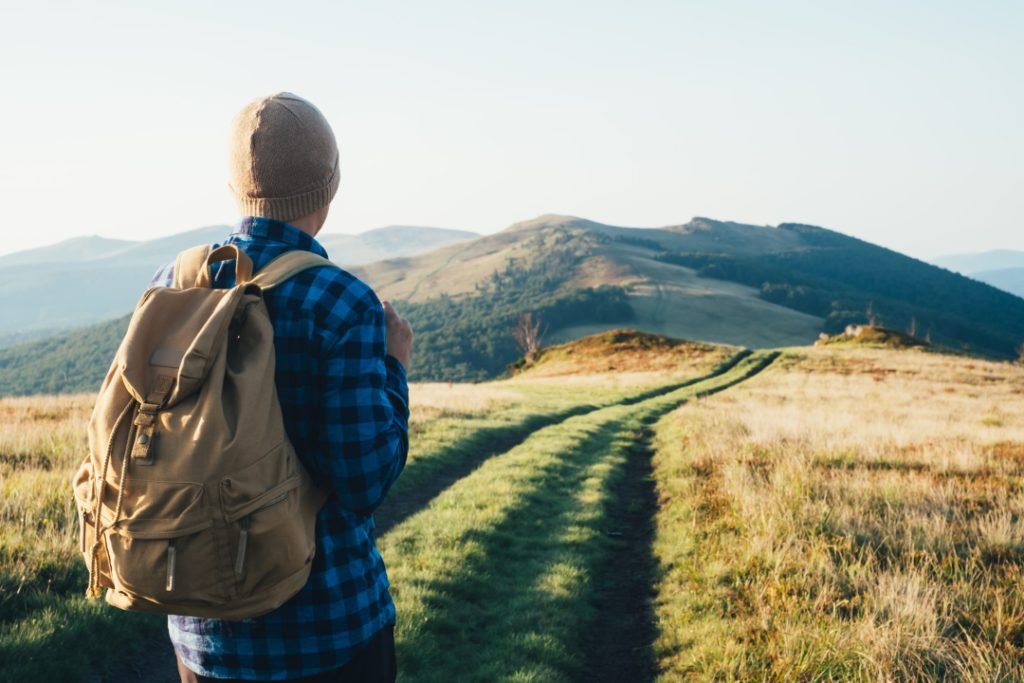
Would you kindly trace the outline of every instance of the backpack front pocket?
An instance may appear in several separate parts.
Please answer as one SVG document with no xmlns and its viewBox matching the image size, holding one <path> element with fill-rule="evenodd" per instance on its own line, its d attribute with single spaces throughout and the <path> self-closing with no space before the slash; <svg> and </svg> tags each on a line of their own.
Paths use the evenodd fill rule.
<svg viewBox="0 0 1024 683">
<path fill-rule="evenodd" d="M 211 521 L 206 521 L 197 528 L 176 530 L 173 536 L 167 532 L 149 533 L 116 528 L 106 535 L 106 547 L 116 588 L 156 602 L 179 600 L 182 593 L 187 593 L 189 601 L 217 603 L 224 598 L 223 574 L 218 571 L 217 552 Z"/>
<path fill-rule="evenodd" d="M 227 560 L 223 549 L 217 545 L 213 518 L 205 505 L 204 488 L 199 484 L 128 479 L 125 484 L 124 518 L 104 534 L 104 542 L 110 565 L 110 573 L 117 590 L 133 594 L 151 602 L 180 601 L 186 596 L 187 601 L 201 604 L 222 602 L 229 593 L 225 568 Z"/>
<path fill-rule="evenodd" d="M 258 594 L 270 590 L 277 584 L 288 579 L 308 566 L 312 559 L 314 544 L 311 531 L 299 509 L 301 477 L 294 476 L 253 498 L 244 501 L 227 497 L 223 498 L 231 545 L 234 578 L 240 595 Z"/>
</svg>

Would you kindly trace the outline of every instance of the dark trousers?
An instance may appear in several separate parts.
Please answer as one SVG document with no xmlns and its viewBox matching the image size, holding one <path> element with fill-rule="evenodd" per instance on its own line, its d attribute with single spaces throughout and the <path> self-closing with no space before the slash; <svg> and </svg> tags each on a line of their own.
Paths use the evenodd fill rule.
<svg viewBox="0 0 1024 683">
<path fill-rule="evenodd" d="M 379 632 L 359 650 L 351 660 L 340 668 L 301 678 L 287 679 L 294 683 L 394 683 L 397 673 L 393 632 L 393 626 L 389 626 Z M 233 679 L 219 679 L 198 675 L 188 669 L 178 656 L 177 661 L 178 670 L 182 683 L 244 683 Z"/>
</svg>

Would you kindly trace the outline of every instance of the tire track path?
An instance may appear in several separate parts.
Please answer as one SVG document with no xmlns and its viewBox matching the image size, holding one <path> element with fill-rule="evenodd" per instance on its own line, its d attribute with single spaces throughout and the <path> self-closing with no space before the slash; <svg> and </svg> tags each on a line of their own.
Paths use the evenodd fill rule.
<svg viewBox="0 0 1024 683">
<path fill-rule="evenodd" d="M 646 426 L 638 435 L 619 480 L 614 487 L 605 532 L 612 547 L 611 554 L 597 581 L 596 609 L 598 614 L 588 634 L 585 673 L 583 680 L 594 682 L 633 681 L 653 681 L 658 673 L 653 647 L 657 634 L 654 605 L 657 562 L 654 556 L 655 519 L 658 503 L 652 461 L 654 453 L 652 430 Z M 780 354 L 773 351 L 754 359 L 749 369 L 734 380 L 696 393 L 694 397 L 702 397 L 723 391 L 755 376 L 771 365 Z M 652 424 L 663 415 L 687 402 L 683 401 L 664 410 L 657 410 L 643 418 L 646 425 Z"/>
<path fill-rule="evenodd" d="M 734 371 L 740 363 L 756 367 L 764 359 L 760 357 L 750 358 L 755 353 L 744 348 L 704 375 L 638 393 L 617 402 L 603 405 L 581 404 L 566 410 L 541 416 L 517 425 L 487 429 L 468 437 L 477 448 L 460 448 L 470 455 L 452 460 L 412 488 L 388 499 L 375 514 L 377 535 L 381 536 L 425 508 L 437 497 L 491 459 L 513 450 L 544 429 L 554 428 L 574 418 L 604 410 L 636 405 L 639 410 L 661 414 L 677 407 L 688 399 L 671 400 L 658 406 L 642 407 L 645 402 L 668 398 L 674 392 L 705 383 L 711 383 L 709 387 L 687 395 L 691 398 L 707 395 L 732 386 L 752 375 L 749 368 L 727 382 L 714 383 L 715 379 Z M 141 683 L 167 683 L 177 678 L 173 652 L 166 637 L 162 637 L 145 648 L 145 655 L 125 666 L 115 668 L 106 675 L 94 675 L 88 679 L 93 683 L 104 683 L 116 681 L 137 681 Z M 633 472 L 635 459 L 642 464 L 645 459 L 630 457 L 625 482 L 641 481 L 645 476 Z M 628 607 L 624 604 L 617 607 L 613 601 L 602 607 L 602 612 L 624 613 Z M 642 524 L 644 519 L 653 520 L 653 512 L 644 508 L 630 527 Z M 410 471 L 419 468 L 436 468 L 439 464 L 413 460 L 408 467 Z M 649 614 L 640 619 L 633 617 L 638 629 L 653 623 Z M 631 498 L 631 492 L 616 490 L 616 500 Z M 642 666 L 632 652 L 628 667 Z M 619 680 L 598 676 L 595 680 Z M 653 641 L 653 636 L 643 636 L 648 643 Z M 648 471 L 650 466 L 648 454 L 646 460 Z M 651 556 L 648 542 L 647 557 Z"/>
<path fill-rule="evenodd" d="M 639 393 L 613 404 L 599 405 L 584 404 L 556 413 L 539 417 L 524 424 L 481 431 L 466 438 L 477 448 L 465 449 L 456 444 L 451 450 L 470 450 L 470 454 L 454 460 L 435 474 L 418 483 L 415 488 L 403 489 L 390 496 L 375 513 L 375 534 L 379 536 L 425 508 L 440 494 L 471 473 L 491 458 L 505 453 L 526 441 L 532 434 L 541 429 L 563 423 L 567 420 L 617 405 L 633 405 L 690 386 L 711 380 L 728 372 L 751 355 L 752 351 L 744 349 L 727 359 L 707 374 Z M 415 475 L 415 470 L 437 466 L 425 459 L 412 461 L 403 476 Z"/>
</svg>

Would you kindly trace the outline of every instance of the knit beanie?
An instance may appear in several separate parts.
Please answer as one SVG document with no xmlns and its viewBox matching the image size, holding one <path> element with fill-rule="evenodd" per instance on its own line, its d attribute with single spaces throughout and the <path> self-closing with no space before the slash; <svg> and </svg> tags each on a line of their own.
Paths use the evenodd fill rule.
<svg viewBox="0 0 1024 683">
<path fill-rule="evenodd" d="M 291 93 L 284 92 L 255 100 L 242 109 L 233 122 L 230 145 L 231 187 L 243 215 L 260 216 L 287 222 L 307 215 L 329 204 L 337 191 L 340 182 L 338 149 L 332 129 L 322 114 L 312 103 Z"/>
</svg>

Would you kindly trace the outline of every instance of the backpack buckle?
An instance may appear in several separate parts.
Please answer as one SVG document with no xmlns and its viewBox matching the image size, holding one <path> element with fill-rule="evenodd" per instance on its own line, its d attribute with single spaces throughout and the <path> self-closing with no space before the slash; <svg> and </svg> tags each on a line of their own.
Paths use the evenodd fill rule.
<svg viewBox="0 0 1024 683">
<path fill-rule="evenodd" d="M 156 415 L 162 405 L 149 403 L 141 403 L 133 422 L 136 427 L 148 427 L 154 424 L 156 419 Z"/>
<path fill-rule="evenodd" d="M 131 453 L 131 457 L 141 464 L 152 464 L 150 452 L 155 432 L 157 412 L 162 408 L 174 384 L 174 377 L 160 376 L 154 389 L 139 406 L 133 422 L 136 427 L 135 439 Z"/>
</svg>

